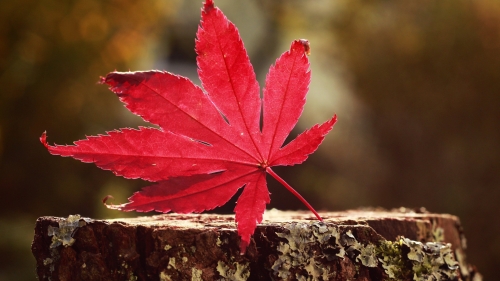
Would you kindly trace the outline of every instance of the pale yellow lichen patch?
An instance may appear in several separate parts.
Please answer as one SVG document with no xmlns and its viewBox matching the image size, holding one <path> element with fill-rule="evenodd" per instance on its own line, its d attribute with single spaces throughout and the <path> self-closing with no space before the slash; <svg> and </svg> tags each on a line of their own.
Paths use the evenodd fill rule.
<svg viewBox="0 0 500 281">
<path fill-rule="evenodd" d="M 411 277 L 416 281 L 439 280 L 454 280 L 458 275 L 459 262 L 456 261 L 450 244 L 431 242 L 423 243 L 402 237 L 400 237 L 396 242 L 384 241 L 378 248 L 379 259 L 390 279 L 397 280 L 404 278 Z"/>
<path fill-rule="evenodd" d="M 312 258 L 310 258 L 307 264 L 304 268 L 308 273 L 309 277 L 308 275 L 307 278 L 304 276 L 300 276 L 298 277 L 304 280 L 329 280 L 329 273 L 327 270 L 323 270 L 323 267 Z"/>
<path fill-rule="evenodd" d="M 429 238 L 430 235 L 428 227 L 428 222 L 424 220 L 416 220 L 415 222 L 418 230 L 417 231 L 417 240 L 423 240 Z"/>
<path fill-rule="evenodd" d="M 249 265 L 248 263 L 242 264 L 236 262 L 232 264 L 233 268 L 230 267 L 226 265 L 223 261 L 219 261 L 218 264 L 217 268 L 216 268 L 221 277 L 227 278 L 224 280 L 237 281 L 245 281 L 249 278 L 250 274 Z"/>
<path fill-rule="evenodd" d="M 436 222 L 437 221 L 433 221 L 432 226 L 432 237 L 434 242 L 441 242 L 445 241 L 444 229 L 438 226 Z"/>
<path fill-rule="evenodd" d="M 467 269 L 467 266 L 465 254 L 461 249 L 458 249 L 454 251 L 457 259 L 457 261 L 459 264 L 459 266 L 462 276 L 466 276 L 465 277 L 469 275 L 469 273 Z"/>
<path fill-rule="evenodd" d="M 294 223 L 286 224 L 285 227 L 288 231 L 281 233 L 277 233 L 277 237 L 285 238 L 288 242 L 281 242 L 277 247 L 278 251 L 281 253 L 273 264 L 272 269 L 275 275 L 283 279 L 312 280 L 328 280 L 332 273 L 328 266 L 323 266 L 320 262 L 315 260 L 313 256 L 325 257 L 329 260 L 335 259 L 337 254 L 342 253 L 342 257 L 345 252 L 341 251 L 342 248 L 339 243 L 340 234 L 335 227 L 330 227 L 318 221 L 313 223 Z M 304 270 L 308 273 L 305 275 L 292 273 L 291 268 L 299 269 L 298 272 Z M 319 245 L 322 250 L 329 249 L 319 254 L 315 252 L 315 245 Z M 334 237 L 336 245 L 331 245 L 330 240 Z"/>
<path fill-rule="evenodd" d="M 173 247 L 171 246 L 167 244 L 166 244 L 164 248 L 165 251 L 167 251 L 171 249 Z"/>
<path fill-rule="evenodd" d="M 59 227 L 48 226 L 48 236 L 52 236 L 52 242 L 49 248 L 54 248 L 60 245 L 66 246 L 72 246 L 75 241 L 72 236 L 76 229 L 85 225 L 86 225 L 86 221 L 80 221 L 81 218 L 80 215 L 69 215 L 67 219 L 62 219 L 59 223 Z"/>
<path fill-rule="evenodd" d="M 192 269 L 191 275 L 192 273 L 191 277 L 191 281 L 203 281 L 202 276 L 202 272 L 203 274 L 202 270 L 198 269 L 194 267 Z"/>
<path fill-rule="evenodd" d="M 369 267 L 377 267 L 378 263 L 377 257 L 376 254 L 376 246 L 372 244 L 368 244 L 368 245 L 360 247 L 359 249 L 360 253 L 357 257 L 356 260 L 361 262 L 364 266 Z"/>
<path fill-rule="evenodd" d="M 458 262 L 455 259 L 450 244 L 446 244 L 433 242 L 423 243 L 415 241 L 405 238 L 401 238 L 403 244 L 411 249 L 409 254 L 408 252 L 408 259 L 413 260 L 414 281 L 421 281 L 430 280 L 433 278 L 440 280 L 447 278 L 451 280 L 457 277 Z"/>
<path fill-rule="evenodd" d="M 53 261 L 51 258 L 47 258 L 43 260 L 43 261 L 44 266 L 48 266 L 47 265 L 52 263 Z"/>
<path fill-rule="evenodd" d="M 165 272 L 160 272 L 160 281 L 172 281 L 171 276 L 169 275 Z"/>
<path fill-rule="evenodd" d="M 170 256 L 168 265 L 167 267 L 168 269 L 172 268 L 176 269 L 176 264 L 175 257 L 171 257 Z"/>
</svg>

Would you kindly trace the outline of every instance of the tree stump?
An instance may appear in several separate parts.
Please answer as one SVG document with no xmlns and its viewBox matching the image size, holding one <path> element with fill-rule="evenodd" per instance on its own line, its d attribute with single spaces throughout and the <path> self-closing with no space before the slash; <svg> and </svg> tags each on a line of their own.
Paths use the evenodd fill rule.
<svg viewBox="0 0 500 281">
<path fill-rule="evenodd" d="M 317 221 L 309 212 L 297 212 L 272 210 L 266 211 L 263 222 L 259 225 L 245 254 L 239 253 L 239 238 L 237 234 L 233 215 L 199 214 L 182 215 L 170 214 L 133 218 L 106 220 L 83 218 L 77 215 L 66 218 L 42 217 L 37 220 L 32 250 L 37 262 L 37 275 L 40 280 L 260 280 L 461 280 L 479 281 L 482 277 L 466 261 L 464 252 L 466 245 L 459 219 L 453 215 L 428 213 L 424 210 L 411 210 L 402 208 L 394 211 L 376 210 L 358 210 L 322 213 L 324 222 Z"/>
</svg>

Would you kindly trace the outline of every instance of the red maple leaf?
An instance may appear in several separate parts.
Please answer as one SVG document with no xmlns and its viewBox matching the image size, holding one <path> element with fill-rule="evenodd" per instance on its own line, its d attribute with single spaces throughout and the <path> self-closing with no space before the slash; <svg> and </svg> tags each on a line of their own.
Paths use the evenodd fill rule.
<svg viewBox="0 0 500 281">
<path fill-rule="evenodd" d="M 127 128 L 109 132 L 105 135 L 91 136 L 67 146 L 47 145 L 45 132 L 40 139 L 51 154 L 72 157 L 81 161 L 94 163 L 99 167 L 126 178 L 139 178 L 156 183 L 133 194 L 128 203 L 119 205 L 107 205 L 108 208 L 129 211 L 134 210 L 144 212 L 151 211 L 187 213 L 208 210 L 225 204 L 240 188 L 244 189 L 236 204 L 235 211 L 238 232 L 241 238 L 240 249 L 244 253 L 270 199 L 266 183 L 266 173 L 270 174 L 301 200 L 321 220 L 316 211 L 290 186 L 272 170 L 271 166 L 300 164 L 315 151 L 336 121 L 336 116 L 321 125 L 313 126 L 282 148 L 283 143 L 297 122 L 302 112 L 311 75 L 308 60 L 309 44 L 305 39 L 292 42 L 290 50 L 281 55 L 267 75 L 262 100 L 254 71 L 236 28 L 214 4 L 212 0 L 207 0 L 201 13 L 202 19 L 197 34 L 196 47 L 199 77 L 206 92 L 186 78 L 162 71 L 131 72 L 112 72 L 100 81 L 107 84 L 131 112 L 160 127 L 160 129 L 140 127 L 136 129 Z M 262 130 L 260 124 L 261 109 L 263 118 Z"/>
</svg>

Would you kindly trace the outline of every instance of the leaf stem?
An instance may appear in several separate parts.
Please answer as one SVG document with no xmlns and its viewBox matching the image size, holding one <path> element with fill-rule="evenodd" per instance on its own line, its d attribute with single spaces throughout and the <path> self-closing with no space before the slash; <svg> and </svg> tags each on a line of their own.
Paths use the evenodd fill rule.
<svg viewBox="0 0 500 281">
<path fill-rule="evenodd" d="M 308 207 L 308 209 L 312 211 L 319 221 L 324 221 L 321 217 L 309 203 L 294 189 L 287 183 L 269 167 L 266 167 L 266 172 L 268 173 L 279 182 L 284 186 L 294 195 L 304 204 Z"/>
</svg>

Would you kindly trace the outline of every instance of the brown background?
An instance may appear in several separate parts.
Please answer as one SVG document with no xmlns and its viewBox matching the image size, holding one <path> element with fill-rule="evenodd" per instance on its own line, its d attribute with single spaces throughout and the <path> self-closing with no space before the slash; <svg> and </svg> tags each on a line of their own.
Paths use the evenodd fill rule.
<svg viewBox="0 0 500 281">
<path fill-rule="evenodd" d="M 500 262 L 500 231 L 498 202 L 500 185 L 500 2 L 493 0 L 456 0 L 407 2 L 378 0 L 258 1 L 221 1 L 215 2 L 239 28 L 262 86 L 269 65 L 297 38 L 307 38 L 311 41 L 313 79 L 305 111 L 295 134 L 338 113 L 339 122 L 317 152 L 304 165 L 275 169 L 319 210 L 338 210 L 368 206 L 380 206 L 385 208 L 425 206 L 429 211 L 459 215 L 462 220 L 468 240 L 469 261 L 476 264 L 487 279 L 494 279 L 495 266 Z M 34 261 L 29 250 L 35 218 L 46 215 L 67 216 L 71 214 L 102 218 L 137 215 L 106 210 L 100 200 L 109 193 L 115 196 L 115 202 L 124 202 L 131 193 L 147 183 L 119 178 L 90 164 L 49 155 L 37 139 L 47 129 L 49 143 L 70 144 L 77 139 L 122 127 L 137 127 L 142 121 L 128 112 L 105 86 L 97 85 L 98 77 L 113 71 L 163 69 L 190 77 L 198 84 L 193 46 L 202 1 L 171 1 L 97 0 L 45 1 L 22 0 L 0 2 L 0 206 L 0 280 L 35 280 Z M 273 180 L 269 179 L 272 202 L 269 207 L 288 209 L 304 208 L 299 201 Z M 235 200 L 217 212 L 231 212 Z"/>
</svg>

